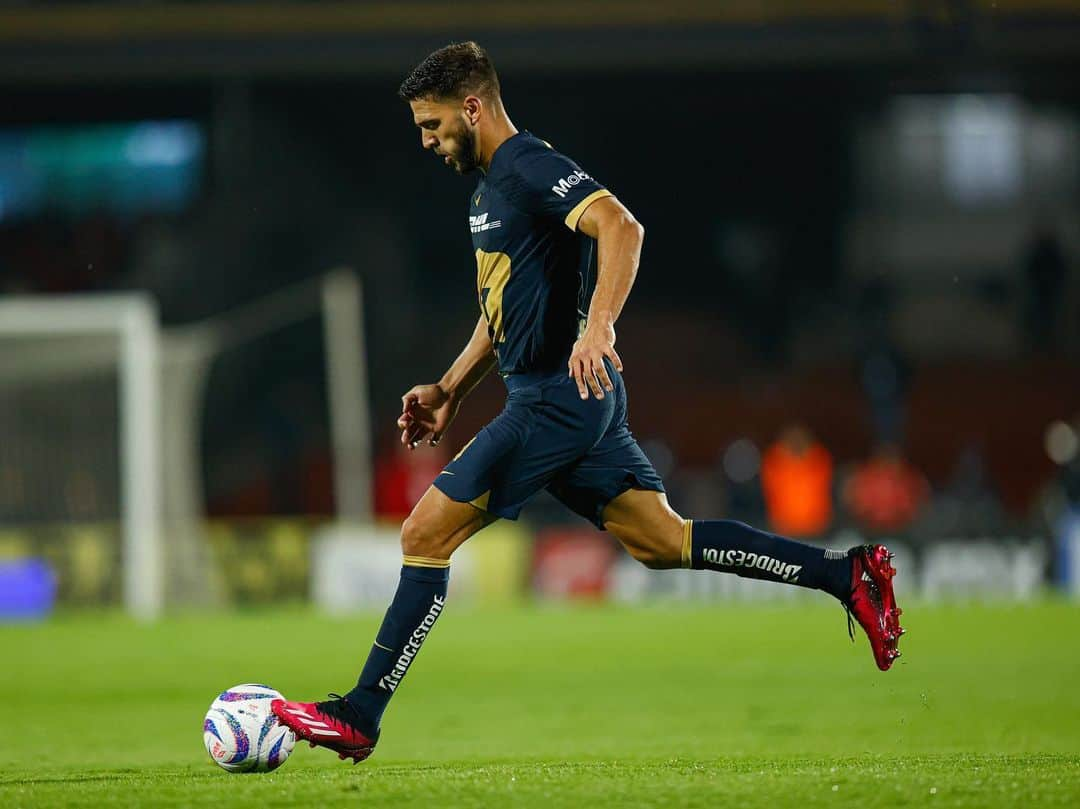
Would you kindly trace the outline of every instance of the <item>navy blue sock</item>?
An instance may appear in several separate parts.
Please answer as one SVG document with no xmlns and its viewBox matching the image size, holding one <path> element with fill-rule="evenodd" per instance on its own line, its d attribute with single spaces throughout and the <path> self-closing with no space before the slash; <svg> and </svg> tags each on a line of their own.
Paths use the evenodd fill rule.
<svg viewBox="0 0 1080 809">
<path fill-rule="evenodd" d="M 357 684 L 345 697 L 368 722 L 359 730 L 373 738 L 378 731 L 382 716 L 390 700 L 444 607 L 449 582 L 449 561 L 406 556 L 398 588 L 386 613 Z"/>
<path fill-rule="evenodd" d="M 683 567 L 734 573 L 743 577 L 781 582 L 826 591 L 844 602 L 851 595 L 851 563 L 846 552 L 826 550 L 755 529 L 741 522 L 727 520 L 705 521 L 687 521 L 684 534 Z"/>
</svg>

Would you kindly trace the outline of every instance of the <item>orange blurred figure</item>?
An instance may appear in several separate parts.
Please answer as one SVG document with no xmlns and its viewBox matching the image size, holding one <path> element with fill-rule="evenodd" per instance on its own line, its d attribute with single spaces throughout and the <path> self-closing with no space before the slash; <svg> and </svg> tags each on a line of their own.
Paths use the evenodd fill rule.
<svg viewBox="0 0 1080 809">
<path fill-rule="evenodd" d="M 803 424 L 792 424 L 784 429 L 777 440 L 766 451 L 762 459 L 761 478 L 768 519 L 774 532 L 792 537 L 808 537 L 821 536 L 829 527 L 832 520 L 832 499 L 833 459 L 828 451 Z"/>
<path fill-rule="evenodd" d="M 921 473 L 903 458 L 899 448 L 891 444 L 881 444 L 871 457 L 857 467 L 844 486 L 843 497 L 848 509 L 860 528 L 871 533 L 893 532 L 905 529 L 913 522 L 929 493 L 929 485 Z"/>
</svg>

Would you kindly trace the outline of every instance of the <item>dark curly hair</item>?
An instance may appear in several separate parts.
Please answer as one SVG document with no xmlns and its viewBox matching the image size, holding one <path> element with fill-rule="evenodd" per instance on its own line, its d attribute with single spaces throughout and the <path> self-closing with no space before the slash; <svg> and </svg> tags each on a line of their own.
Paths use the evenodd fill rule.
<svg viewBox="0 0 1080 809">
<path fill-rule="evenodd" d="M 500 92 L 499 82 L 493 65 L 487 54 L 476 42 L 468 41 L 450 44 L 431 53 L 415 67 L 399 87 L 398 96 L 405 101 L 451 99 L 462 99 L 469 95 L 476 95 L 490 99 L 497 99 Z"/>
</svg>

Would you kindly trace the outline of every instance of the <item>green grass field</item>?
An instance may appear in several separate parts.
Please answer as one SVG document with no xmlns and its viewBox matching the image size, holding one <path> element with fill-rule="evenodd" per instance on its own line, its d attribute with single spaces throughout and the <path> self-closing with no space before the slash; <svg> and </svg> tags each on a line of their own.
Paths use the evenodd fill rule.
<svg viewBox="0 0 1080 809">
<path fill-rule="evenodd" d="M 525 608 L 493 612 L 451 608 L 445 613 L 387 713 L 380 747 L 373 758 L 355 768 L 324 751 L 298 747 L 285 767 L 268 775 L 229 775 L 212 765 L 201 745 L 201 721 L 207 705 L 220 689 L 244 681 L 266 681 L 296 699 L 351 687 L 379 616 L 337 621 L 301 611 L 171 619 L 156 626 L 138 626 L 116 615 L 59 617 L 44 625 L 0 627 L 2 718 L 0 769 L 0 806 L 224 805 L 229 807 L 307 805 L 554 806 L 830 806 L 852 804 L 971 806 L 1080 805 L 1080 608 L 1059 603 L 1025 607 L 908 607 L 902 658 L 887 675 L 875 669 L 864 638 L 853 647 L 847 639 L 842 611 L 821 601 L 807 608 L 744 606 L 622 608 L 599 606 Z"/>
</svg>

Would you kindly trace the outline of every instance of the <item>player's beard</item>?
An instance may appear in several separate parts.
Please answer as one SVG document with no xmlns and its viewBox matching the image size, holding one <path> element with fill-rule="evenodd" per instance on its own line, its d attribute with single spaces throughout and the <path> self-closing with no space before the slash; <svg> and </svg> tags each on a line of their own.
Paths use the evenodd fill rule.
<svg viewBox="0 0 1080 809">
<path fill-rule="evenodd" d="M 474 134 L 463 122 L 459 131 L 454 138 L 458 145 L 457 153 L 450 155 L 452 165 L 456 172 L 462 175 L 470 173 L 479 166 L 476 154 L 476 139 Z"/>
</svg>

